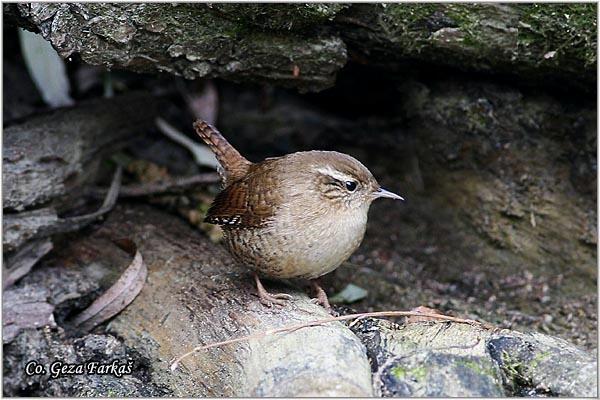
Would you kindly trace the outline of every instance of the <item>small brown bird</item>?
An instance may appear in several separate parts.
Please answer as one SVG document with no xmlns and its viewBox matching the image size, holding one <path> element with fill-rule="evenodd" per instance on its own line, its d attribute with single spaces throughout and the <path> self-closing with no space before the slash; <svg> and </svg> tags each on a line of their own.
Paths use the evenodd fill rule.
<svg viewBox="0 0 600 400">
<path fill-rule="evenodd" d="M 219 193 L 208 211 L 205 222 L 222 226 L 226 246 L 235 259 L 253 269 L 258 292 L 261 303 L 267 306 L 277 305 L 282 306 L 291 296 L 287 294 L 272 294 L 266 291 L 259 279 L 259 275 L 276 278 L 302 278 L 309 279 L 317 295 L 316 301 L 329 310 L 330 306 L 325 291 L 319 286 L 317 278 L 332 271 L 342 264 L 359 246 L 363 238 L 366 228 L 368 210 L 373 200 L 382 197 L 405 200 L 401 197 L 381 188 L 368 169 L 356 159 L 348 155 L 331 151 L 314 151 L 298 152 L 254 163 L 247 160 L 213 127 L 200 119 L 194 123 L 195 130 L 214 153 L 221 166 L 219 173 L 223 182 L 223 190 Z"/>
</svg>

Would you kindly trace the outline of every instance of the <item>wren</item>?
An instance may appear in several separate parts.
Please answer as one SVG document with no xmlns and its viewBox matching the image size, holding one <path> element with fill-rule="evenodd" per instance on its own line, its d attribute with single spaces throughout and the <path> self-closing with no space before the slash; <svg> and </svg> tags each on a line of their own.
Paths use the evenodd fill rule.
<svg viewBox="0 0 600 400">
<path fill-rule="evenodd" d="M 214 153 L 221 166 L 218 171 L 224 187 L 209 208 L 205 221 L 223 227 L 225 245 L 236 261 L 252 268 L 261 304 L 282 306 L 291 296 L 283 293 L 273 294 L 266 291 L 258 275 L 279 279 L 302 278 L 309 280 L 317 295 L 315 301 L 329 310 L 330 306 L 325 292 L 316 279 L 338 268 L 359 246 L 365 234 L 368 210 L 373 200 L 379 198 L 404 199 L 400 196 L 383 189 L 365 166 L 353 157 L 335 151 L 312 151 L 298 152 L 253 163 L 245 158 L 212 126 L 199 119 L 193 124 L 196 132 Z"/>
</svg>

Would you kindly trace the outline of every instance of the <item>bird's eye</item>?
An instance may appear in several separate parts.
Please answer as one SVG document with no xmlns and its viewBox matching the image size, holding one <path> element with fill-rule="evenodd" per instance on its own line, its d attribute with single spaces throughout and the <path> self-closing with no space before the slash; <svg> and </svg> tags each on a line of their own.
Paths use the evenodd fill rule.
<svg viewBox="0 0 600 400">
<path fill-rule="evenodd" d="M 353 181 L 346 181 L 345 184 L 347 190 L 351 192 L 352 192 L 356 189 L 357 185 L 357 182 Z"/>
</svg>

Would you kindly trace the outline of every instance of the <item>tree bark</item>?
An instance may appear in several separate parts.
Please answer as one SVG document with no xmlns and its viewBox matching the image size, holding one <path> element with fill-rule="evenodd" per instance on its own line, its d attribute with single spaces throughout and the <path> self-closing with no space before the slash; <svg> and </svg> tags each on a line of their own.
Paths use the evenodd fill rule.
<svg viewBox="0 0 600 400">
<path fill-rule="evenodd" d="M 4 251 L 13 251 L 41 231 L 50 228 L 58 222 L 57 212 L 72 207 L 75 199 L 80 199 L 83 193 L 81 189 L 96 178 L 103 159 L 125 145 L 127 141 L 146 130 L 153 128 L 155 116 L 161 100 L 146 93 L 137 93 L 109 99 L 90 101 L 73 108 L 59 109 L 4 128 L 3 148 L 3 206 L 6 213 L 3 223 L 3 239 Z M 138 112 L 143 108 L 145 113 Z"/>
<path fill-rule="evenodd" d="M 263 82 L 298 88 L 302 91 L 318 91 L 332 86 L 337 72 L 346 64 L 348 49 L 352 61 L 382 66 L 393 73 L 398 72 L 399 64 L 407 63 L 417 70 L 419 64 L 456 67 L 468 71 L 479 71 L 519 76 L 523 81 L 548 84 L 548 79 L 558 79 L 556 85 L 566 82 L 588 92 L 595 79 L 596 63 L 596 4 L 354 4 L 270 5 L 259 9 L 254 5 L 127 4 L 32 4 L 5 5 L 9 20 L 27 29 L 34 27 L 66 58 L 77 55 L 90 64 L 143 72 L 166 72 L 192 79 L 200 77 L 222 77 L 230 80 Z"/>
</svg>

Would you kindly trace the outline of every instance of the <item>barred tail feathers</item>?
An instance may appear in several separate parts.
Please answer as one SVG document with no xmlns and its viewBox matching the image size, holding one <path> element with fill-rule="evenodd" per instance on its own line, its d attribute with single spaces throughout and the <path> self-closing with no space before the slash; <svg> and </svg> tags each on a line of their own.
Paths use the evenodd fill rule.
<svg viewBox="0 0 600 400">
<path fill-rule="evenodd" d="M 220 134 L 218 130 L 209 124 L 199 119 L 194 122 L 193 126 L 200 137 L 213 152 L 221 165 L 223 170 L 221 174 L 225 184 L 242 177 L 246 174 L 251 164 L 252 163 L 245 158 Z"/>
</svg>

